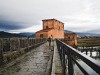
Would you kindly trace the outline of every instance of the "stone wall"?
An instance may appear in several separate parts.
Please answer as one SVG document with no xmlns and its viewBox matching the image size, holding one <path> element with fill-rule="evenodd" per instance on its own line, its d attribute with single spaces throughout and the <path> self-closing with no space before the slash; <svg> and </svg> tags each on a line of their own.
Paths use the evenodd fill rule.
<svg viewBox="0 0 100 75">
<path fill-rule="evenodd" d="M 47 38 L 48 36 L 48 32 L 45 32 L 41 31 L 37 33 L 36 34 L 36 38 L 40 38 L 40 35 L 43 34 L 43 38 Z"/>
<path fill-rule="evenodd" d="M 0 40 L 0 66 L 2 63 L 6 63 L 12 60 L 17 58 L 19 56 L 29 51 L 30 49 L 34 48 L 39 45 L 45 41 L 47 40 L 45 39 L 41 39 L 27 38 L 3 38 L 1 39 Z"/>
<path fill-rule="evenodd" d="M 55 39 L 56 38 L 64 38 L 64 34 L 63 31 L 55 30 L 57 29 L 52 29 L 52 30 L 48 32 L 48 37 L 51 37 Z"/>
<path fill-rule="evenodd" d="M 64 39 L 64 23 L 61 22 L 57 20 L 53 19 L 46 19 L 48 20 L 43 20 L 43 30 L 41 30 L 37 32 L 36 33 L 36 38 L 41 38 L 40 35 L 43 34 L 43 38 L 49 38 L 47 37 L 56 38 L 60 38 Z"/>
<path fill-rule="evenodd" d="M 47 21 L 43 21 L 43 29 L 46 29 L 46 26 L 48 26 L 48 28 L 54 28 L 54 21 L 50 20 L 49 21 L 45 20 Z"/>
<path fill-rule="evenodd" d="M 64 34 L 65 36 L 65 43 L 75 48 L 77 47 L 77 35 L 75 33 L 71 33 L 71 34 L 66 33 Z"/>
</svg>

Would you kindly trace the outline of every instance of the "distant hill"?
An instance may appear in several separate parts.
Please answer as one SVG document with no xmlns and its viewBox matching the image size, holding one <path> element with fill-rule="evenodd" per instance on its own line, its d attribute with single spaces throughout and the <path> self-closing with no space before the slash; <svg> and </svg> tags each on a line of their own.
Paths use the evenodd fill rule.
<svg viewBox="0 0 100 75">
<path fill-rule="evenodd" d="M 20 35 L 12 33 L 4 32 L 5 31 L 0 31 L 0 38 L 7 38 L 16 37 L 20 37 Z"/>
<path fill-rule="evenodd" d="M 68 34 L 74 33 L 75 33 L 75 32 L 67 30 L 64 30 L 65 33 L 70 33 Z"/>
<path fill-rule="evenodd" d="M 35 33 L 33 32 L 34 33 L 30 32 L 25 32 L 23 33 L 19 33 L 20 36 L 32 37 L 35 37 Z"/>
<path fill-rule="evenodd" d="M 19 34 L 15 33 L 10 33 L 2 31 L 0 31 L 0 38 L 5 38 L 18 37 L 35 37 L 35 33 L 33 32 L 34 33 L 30 32 L 18 33 Z M 75 33 L 79 36 L 78 37 L 91 36 L 91 37 L 94 36 L 99 36 L 100 38 L 100 34 L 90 33 L 86 33 L 82 32 L 84 33 L 80 32 L 75 32 L 67 30 L 64 30 L 64 32 L 71 34 L 71 33 Z"/>
<path fill-rule="evenodd" d="M 89 36 L 93 37 L 94 36 L 99 36 L 100 38 L 100 34 L 93 33 L 89 33 L 83 32 L 84 33 L 80 32 L 75 32 L 67 30 L 64 30 L 65 32 L 70 34 L 71 33 L 75 33 L 80 37 Z"/>
<path fill-rule="evenodd" d="M 10 33 L 2 31 L 0 31 L 0 38 L 5 38 L 18 37 L 35 37 L 35 33 L 22 33 L 16 34 L 18 33 Z"/>
<path fill-rule="evenodd" d="M 76 32 L 78 36 L 84 37 L 85 36 L 92 36 L 90 37 L 95 36 L 99 36 L 100 38 L 100 34 L 90 33 L 88 33 Z"/>
</svg>

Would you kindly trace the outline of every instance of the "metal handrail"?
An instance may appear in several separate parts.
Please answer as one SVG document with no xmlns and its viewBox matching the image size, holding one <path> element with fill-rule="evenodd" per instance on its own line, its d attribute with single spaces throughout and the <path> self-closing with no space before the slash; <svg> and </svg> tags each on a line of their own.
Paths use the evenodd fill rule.
<svg viewBox="0 0 100 75">
<path fill-rule="evenodd" d="M 92 58 L 82 53 L 76 49 L 66 44 L 60 40 L 56 39 L 56 41 L 57 45 L 61 60 L 62 65 L 64 69 L 62 70 L 65 70 L 64 73 L 64 75 L 66 75 L 66 68 L 65 69 L 64 63 L 66 65 L 65 61 L 67 61 L 67 59 L 65 59 L 66 54 L 68 58 L 68 73 L 69 75 L 73 75 L 74 73 L 74 71 L 72 62 L 73 60 L 76 64 L 85 75 L 90 75 L 82 68 L 81 64 L 77 63 L 77 61 L 73 58 L 76 56 L 79 58 L 89 66 L 96 72 L 99 74 L 100 74 L 100 62 L 95 60 L 95 59 Z"/>
</svg>

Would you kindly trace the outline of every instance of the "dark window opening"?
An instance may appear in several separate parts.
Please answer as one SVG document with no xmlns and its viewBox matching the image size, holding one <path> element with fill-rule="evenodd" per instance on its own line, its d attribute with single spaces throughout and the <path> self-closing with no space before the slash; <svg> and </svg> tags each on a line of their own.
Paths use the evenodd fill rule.
<svg viewBox="0 0 100 75">
<path fill-rule="evenodd" d="M 40 38 L 43 38 L 43 34 L 40 34 Z"/>
<path fill-rule="evenodd" d="M 70 37 L 67 38 L 70 39 Z"/>
<path fill-rule="evenodd" d="M 60 31 L 60 27 L 59 25 L 59 29 Z"/>
<path fill-rule="evenodd" d="M 46 29 L 48 29 L 48 26 L 46 26 Z"/>
</svg>

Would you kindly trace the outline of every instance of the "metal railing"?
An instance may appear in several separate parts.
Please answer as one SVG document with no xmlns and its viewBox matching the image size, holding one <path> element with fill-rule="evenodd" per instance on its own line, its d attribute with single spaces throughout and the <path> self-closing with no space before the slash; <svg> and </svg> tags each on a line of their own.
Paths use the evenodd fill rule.
<svg viewBox="0 0 100 75">
<path fill-rule="evenodd" d="M 68 69 L 68 75 L 74 75 L 73 61 L 83 73 L 85 75 L 89 75 L 89 73 L 80 65 L 82 64 L 79 64 L 76 60 L 76 58 L 78 58 L 82 60 L 84 62 L 90 67 L 92 68 L 90 69 L 93 69 L 96 73 L 100 74 L 100 62 L 95 60 L 95 59 L 92 58 L 82 53 L 76 49 L 66 44 L 60 40 L 56 39 L 57 46 L 59 53 L 61 61 L 62 67 L 63 67 L 63 71 L 64 75 L 66 75 L 66 70 Z M 68 67 L 67 69 L 66 64 L 68 64 Z"/>
</svg>

